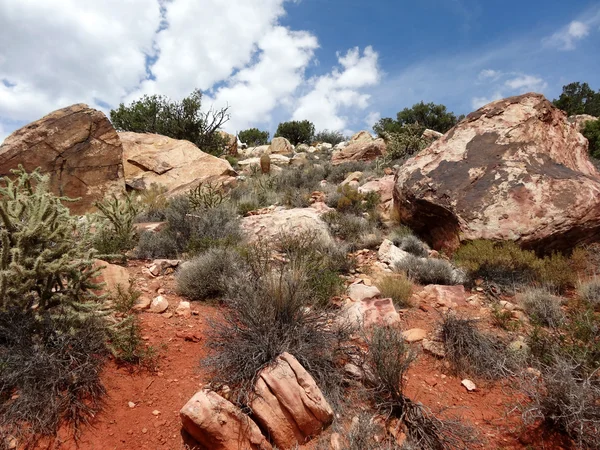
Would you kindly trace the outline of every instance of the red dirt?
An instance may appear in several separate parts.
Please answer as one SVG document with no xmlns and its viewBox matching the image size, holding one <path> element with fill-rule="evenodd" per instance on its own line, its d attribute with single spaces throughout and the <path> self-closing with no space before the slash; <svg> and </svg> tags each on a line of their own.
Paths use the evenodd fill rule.
<svg viewBox="0 0 600 450">
<path fill-rule="evenodd" d="M 47 447 L 60 450 L 83 449 L 159 449 L 180 450 L 194 448 L 191 441 L 185 443 L 180 424 L 179 411 L 191 396 L 210 381 L 199 365 L 200 359 L 207 354 L 206 337 L 208 319 L 219 317 L 219 307 L 200 303 L 192 303 L 194 314 L 189 318 L 171 317 L 145 312 L 140 314 L 144 340 L 158 350 L 159 354 L 156 371 L 141 369 L 134 373 L 110 361 L 102 376 L 108 394 L 105 407 L 94 420 L 92 426 L 84 428 L 77 443 L 71 438 L 60 440 Z M 444 417 L 456 416 L 476 429 L 483 442 L 471 448 L 502 449 L 516 449 L 535 448 L 556 449 L 569 448 L 554 436 L 544 436 L 540 430 L 525 430 L 514 404 L 517 393 L 514 388 L 515 383 L 510 379 L 493 382 L 473 379 L 479 389 L 469 394 L 461 384 L 461 379 L 452 375 L 443 361 L 422 352 L 408 373 L 407 394 L 411 399 L 423 403 L 437 414 L 441 409 Z M 143 263 L 134 262 L 130 268 L 138 288 L 154 297 L 154 289 L 163 288 L 173 310 L 181 300 L 174 292 L 172 275 L 153 280 L 142 273 Z M 403 313 L 404 329 L 418 327 L 431 331 L 440 317 L 434 307 L 427 312 L 414 308 Z M 461 311 L 472 316 L 481 311 L 465 306 Z M 185 336 L 199 338 L 199 342 L 186 341 Z M 313 443 L 300 448 L 313 448 Z M 351 419 L 354 414 L 348 414 L 347 419 Z M 132 409 L 129 402 L 136 403 Z"/>
</svg>

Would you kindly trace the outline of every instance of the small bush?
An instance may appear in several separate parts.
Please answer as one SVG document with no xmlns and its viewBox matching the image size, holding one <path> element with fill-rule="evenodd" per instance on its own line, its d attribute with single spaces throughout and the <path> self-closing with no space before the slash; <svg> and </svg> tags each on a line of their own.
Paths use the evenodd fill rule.
<svg viewBox="0 0 600 450">
<path fill-rule="evenodd" d="M 94 317 L 78 318 L 73 315 L 43 313 L 39 315 L 17 310 L 0 311 L 0 395 L 2 402 L 0 409 L 0 440 L 12 435 L 24 445 L 31 443 L 41 435 L 54 436 L 63 423 L 72 426 L 76 432 L 82 424 L 87 424 L 101 408 L 105 390 L 100 379 L 100 373 L 107 355 L 105 343 L 106 335 L 106 326 L 103 320 Z"/>
<path fill-rule="evenodd" d="M 252 128 L 238 132 L 238 137 L 241 142 L 247 144 L 249 147 L 253 147 L 268 144 L 270 132 L 266 131 L 262 131 L 256 128 Z"/>
<path fill-rule="evenodd" d="M 461 284 L 463 280 L 462 274 L 453 267 L 448 261 L 440 259 L 434 259 L 420 258 L 410 254 L 402 260 L 395 263 L 395 270 L 404 272 L 415 282 L 422 285 L 434 284 L 443 285 L 452 285 Z"/>
<path fill-rule="evenodd" d="M 405 238 L 414 234 L 413 230 L 407 226 L 403 225 L 399 225 L 394 228 L 391 232 L 388 238 L 395 246 L 400 247 L 402 243 Z"/>
<path fill-rule="evenodd" d="M 583 282 L 579 284 L 578 288 L 578 292 L 579 298 L 585 302 L 589 305 L 594 308 L 598 308 L 600 305 L 600 278 L 595 278 L 587 282 Z"/>
<path fill-rule="evenodd" d="M 429 256 L 429 250 L 428 246 L 424 243 L 417 237 L 415 235 L 409 234 L 400 239 L 396 238 L 398 244 L 395 243 L 399 248 L 413 255 L 418 257 L 425 258 Z"/>
<path fill-rule="evenodd" d="M 427 139 L 423 138 L 423 134 L 424 128 L 418 124 L 406 124 L 399 128 L 397 132 L 388 133 L 384 131 L 383 136 L 387 145 L 387 158 L 390 160 L 405 159 L 422 150 L 430 144 Z"/>
<path fill-rule="evenodd" d="M 412 306 L 410 302 L 410 298 L 412 294 L 413 287 L 411 282 L 405 276 L 401 275 L 402 276 L 385 276 L 377 285 L 383 298 L 391 298 L 396 306 L 402 308 L 406 308 Z"/>
<path fill-rule="evenodd" d="M 576 282 L 576 274 L 571 265 L 570 260 L 561 254 L 557 253 L 554 253 L 549 256 L 547 256 L 537 261 L 537 270 L 540 283 L 546 288 L 563 294 L 568 288 L 575 286 Z"/>
<path fill-rule="evenodd" d="M 344 135 L 341 131 L 323 130 L 314 135 L 314 141 L 317 142 L 328 143 L 334 146 L 340 143 L 348 140 L 348 137 Z"/>
<path fill-rule="evenodd" d="M 446 357 L 452 366 L 454 371 L 459 375 L 467 374 L 492 379 L 498 378 L 509 374 L 511 363 L 503 343 L 491 336 L 482 333 L 476 328 L 474 320 L 457 317 L 453 314 L 446 314 L 441 324 L 441 333 L 445 348 Z"/>
<path fill-rule="evenodd" d="M 226 200 L 226 196 L 223 190 L 223 186 L 221 184 L 208 181 L 199 183 L 197 187 L 189 191 L 187 195 L 192 210 L 199 211 L 214 208 L 222 204 Z"/>
<path fill-rule="evenodd" d="M 240 255 L 234 250 L 223 248 L 211 249 L 189 261 L 184 263 L 177 274 L 177 293 L 193 300 L 200 300 L 215 299 L 221 297 L 226 291 L 226 286 L 228 279 L 234 277 L 238 271 L 242 270 L 242 261 Z"/>
<path fill-rule="evenodd" d="M 594 121 L 587 121 L 584 126 L 582 133 L 588 140 L 589 144 L 589 151 L 591 155 L 595 158 L 600 158 L 600 120 L 596 120 Z"/>
<path fill-rule="evenodd" d="M 321 216 L 322 220 L 326 222 L 332 234 L 337 237 L 347 242 L 350 246 L 351 251 L 380 244 L 381 240 L 376 228 L 374 227 L 373 223 L 363 217 L 359 217 L 352 214 L 343 214 L 336 211 L 330 211 Z M 374 234 L 374 240 L 370 237 Z"/>
<path fill-rule="evenodd" d="M 156 183 L 152 183 L 149 188 L 141 192 L 138 197 L 141 211 L 134 221 L 138 223 L 149 222 L 160 222 L 166 219 L 164 211 L 168 206 L 169 202 L 164 194 L 167 192 L 167 188 Z"/>
<path fill-rule="evenodd" d="M 334 184 L 336 185 L 340 183 L 345 180 L 349 173 L 356 172 L 363 172 L 368 169 L 368 165 L 366 162 L 358 161 L 353 161 L 334 166 L 329 164 L 324 167 L 325 171 L 325 177 L 328 183 Z"/>
<path fill-rule="evenodd" d="M 544 326 L 557 327 L 564 321 L 564 315 L 561 309 L 562 299 L 553 295 L 546 289 L 540 287 L 536 289 L 530 289 L 524 292 L 521 296 L 521 303 L 525 312 L 531 317 L 533 321 Z"/>
<path fill-rule="evenodd" d="M 315 128 L 313 123 L 307 120 L 295 121 L 284 122 L 279 124 L 274 137 L 284 137 L 293 145 L 303 144 L 301 143 L 309 144 L 312 142 L 315 131 Z"/>
</svg>

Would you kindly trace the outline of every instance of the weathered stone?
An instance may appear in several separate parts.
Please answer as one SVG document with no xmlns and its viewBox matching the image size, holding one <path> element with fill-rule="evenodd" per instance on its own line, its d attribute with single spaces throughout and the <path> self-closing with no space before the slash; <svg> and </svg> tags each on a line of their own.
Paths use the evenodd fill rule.
<svg viewBox="0 0 600 450">
<path fill-rule="evenodd" d="M 359 302 L 349 301 L 344 304 L 340 317 L 345 321 L 354 326 L 361 326 L 367 329 L 377 325 L 391 325 L 398 324 L 400 320 L 399 315 L 391 298 L 383 299 L 373 298 L 371 299 L 365 299 Z"/>
<path fill-rule="evenodd" d="M 167 299 L 161 295 L 159 295 L 153 299 L 150 305 L 150 312 L 157 313 L 161 313 L 165 312 L 168 308 L 169 304 Z"/>
<path fill-rule="evenodd" d="M 347 177 L 341 182 L 341 186 L 347 185 L 353 182 L 357 182 L 361 179 L 363 174 L 359 171 L 355 172 L 353 172 L 347 175 Z"/>
<path fill-rule="evenodd" d="M 393 175 L 389 176 L 385 176 L 381 178 L 369 181 L 360 187 L 358 191 L 363 194 L 366 194 L 370 192 L 375 192 L 379 194 L 381 203 L 386 203 L 391 201 L 395 184 Z"/>
<path fill-rule="evenodd" d="M 250 402 L 250 406 L 258 423 L 266 430 L 274 443 L 279 448 L 294 448 L 299 444 L 303 444 L 329 426 L 333 420 L 333 411 L 316 384 L 313 378 L 291 354 L 284 353 L 279 356 L 274 364 L 262 370 L 259 374 L 254 390 L 254 395 Z"/>
<path fill-rule="evenodd" d="M 321 143 L 316 146 L 316 150 L 320 152 L 323 152 L 332 150 L 333 146 L 332 144 L 328 143 Z"/>
<path fill-rule="evenodd" d="M 372 161 L 386 153 L 386 145 L 384 139 L 376 139 L 371 141 L 359 140 L 361 141 L 352 142 L 347 146 L 340 150 L 333 152 L 331 162 L 334 165 L 338 165 L 346 162 L 355 161 Z"/>
<path fill-rule="evenodd" d="M 286 138 L 282 137 L 276 137 L 272 139 L 269 149 L 269 153 L 273 155 L 273 154 L 277 154 L 286 155 L 294 153 L 294 147 Z"/>
<path fill-rule="evenodd" d="M 415 329 L 410 329 L 402 332 L 403 337 L 406 342 L 411 343 L 417 342 L 421 341 L 427 337 L 427 331 L 423 329 L 417 328 L 413 328 Z"/>
<path fill-rule="evenodd" d="M 214 392 L 207 390 L 202 390 L 194 395 L 186 404 L 180 412 L 183 428 L 197 441 L 207 449 L 216 450 L 269 450 L 273 448 L 262 434 L 256 423 L 230 402 Z"/>
<path fill-rule="evenodd" d="M 176 309 L 175 314 L 181 317 L 187 318 L 191 317 L 192 313 L 191 309 L 190 302 L 186 301 L 180 301 L 180 302 Z"/>
<path fill-rule="evenodd" d="M 445 351 L 444 344 L 440 342 L 426 339 L 423 339 L 422 342 L 423 349 L 427 352 L 439 358 L 445 358 Z"/>
<path fill-rule="evenodd" d="M 409 256 L 409 253 L 395 246 L 391 240 L 385 239 L 382 243 L 379 248 L 378 253 L 379 260 L 385 263 L 389 264 L 393 266 L 397 263 L 402 261 Z"/>
<path fill-rule="evenodd" d="M 461 381 L 461 384 L 470 392 L 477 390 L 477 387 L 473 381 L 466 379 L 465 379 Z"/>
<path fill-rule="evenodd" d="M 586 114 L 580 114 L 582 115 L 577 115 L 569 116 L 568 119 L 569 123 L 573 124 L 579 132 L 581 132 L 585 126 L 587 122 L 591 121 L 595 121 L 599 120 L 599 118 Z"/>
<path fill-rule="evenodd" d="M 356 133 L 351 137 L 349 142 L 351 143 L 358 142 L 370 142 L 374 140 L 373 136 L 367 131 L 363 130 Z"/>
<path fill-rule="evenodd" d="M 460 285 L 453 286 L 439 285 L 427 285 L 421 291 L 420 296 L 425 302 L 436 305 L 451 308 L 466 306 L 467 302 L 464 286 Z"/>
<path fill-rule="evenodd" d="M 360 301 L 373 298 L 378 297 L 381 293 L 377 287 L 371 286 L 367 286 L 364 284 L 357 284 L 349 285 L 347 295 L 354 301 Z"/>
<path fill-rule="evenodd" d="M 171 196 L 186 192 L 196 187 L 202 182 L 209 181 L 218 184 L 231 184 L 237 175 L 228 161 L 206 153 L 187 140 L 178 140 L 155 134 L 145 134 L 129 132 L 120 132 L 119 136 L 123 145 L 123 154 L 126 182 L 129 187 L 135 190 L 147 190 L 153 183 L 162 186 L 167 190 L 166 196 Z"/>
<path fill-rule="evenodd" d="M 490 103 L 473 113 L 429 147 L 407 161 L 398 174 L 394 191 L 394 206 L 401 220 L 427 239 L 435 249 L 456 249 L 461 241 L 484 239 L 517 241 L 523 247 L 548 251 L 572 248 L 579 244 L 595 241 L 600 238 L 600 181 L 598 172 L 589 160 L 585 138 L 567 122 L 565 114 L 539 94 L 526 94 Z"/>
<path fill-rule="evenodd" d="M 125 191 L 125 184 L 123 174 L 123 147 L 118 135 L 105 115 L 100 111 L 90 108 L 84 104 L 77 104 L 56 111 L 14 132 L 6 138 L 0 147 L 0 176 L 11 175 L 11 169 L 17 169 L 20 163 L 29 172 L 39 167 L 42 173 L 49 175 L 51 191 L 57 195 L 81 199 L 77 201 L 64 203 L 74 213 L 79 214 L 92 210 L 94 202 L 103 200 L 113 194 L 118 195 Z"/>
<path fill-rule="evenodd" d="M 122 293 L 127 293 L 130 287 L 131 283 L 130 275 L 126 268 L 115 264 L 111 264 L 102 260 L 94 260 L 94 269 L 102 268 L 101 272 L 94 282 L 99 284 L 104 283 L 102 290 L 110 295 L 110 296 L 115 297 L 120 289 Z"/>
</svg>

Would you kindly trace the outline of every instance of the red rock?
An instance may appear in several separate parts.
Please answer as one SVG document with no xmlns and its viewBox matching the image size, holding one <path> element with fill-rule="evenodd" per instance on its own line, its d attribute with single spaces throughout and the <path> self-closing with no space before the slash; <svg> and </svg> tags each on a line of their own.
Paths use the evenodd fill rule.
<svg viewBox="0 0 600 450">
<path fill-rule="evenodd" d="M 600 176 L 589 159 L 586 139 L 567 120 L 566 115 L 539 94 L 526 94 L 491 103 L 474 112 L 429 147 L 407 161 L 397 175 L 394 193 L 394 205 L 402 221 L 428 240 L 435 249 L 455 250 L 460 242 L 477 239 L 512 240 L 527 248 L 542 249 L 546 251 L 567 249 L 600 239 Z"/>
<path fill-rule="evenodd" d="M 351 142 L 344 148 L 342 150 L 336 151 L 332 154 L 331 163 L 334 165 L 338 165 L 345 162 L 356 161 L 372 161 L 379 157 L 384 155 L 386 151 L 386 145 L 383 139 L 375 139 L 370 141 L 366 140 Z"/>
</svg>

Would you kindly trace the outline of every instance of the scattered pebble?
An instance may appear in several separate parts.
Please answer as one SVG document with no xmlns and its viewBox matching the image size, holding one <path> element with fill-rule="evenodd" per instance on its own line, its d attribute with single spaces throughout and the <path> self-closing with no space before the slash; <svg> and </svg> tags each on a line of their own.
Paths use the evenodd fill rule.
<svg viewBox="0 0 600 450">
<path fill-rule="evenodd" d="M 135 403 L 130 401 L 129 403 L 128 401 L 128 404 L 129 408 L 133 408 L 137 405 Z"/>
<path fill-rule="evenodd" d="M 476 387 L 475 383 L 468 379 L 464 379 L 461 383 L 469 392 L 476 391 L 477 389 L 477 385 Z"/>
</svg>

